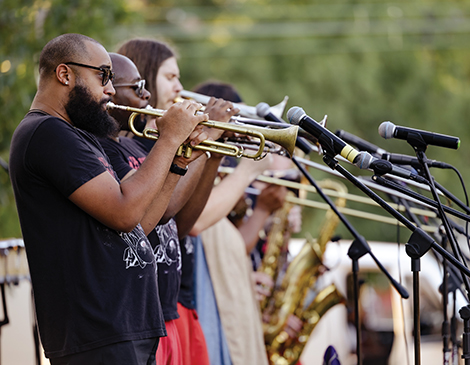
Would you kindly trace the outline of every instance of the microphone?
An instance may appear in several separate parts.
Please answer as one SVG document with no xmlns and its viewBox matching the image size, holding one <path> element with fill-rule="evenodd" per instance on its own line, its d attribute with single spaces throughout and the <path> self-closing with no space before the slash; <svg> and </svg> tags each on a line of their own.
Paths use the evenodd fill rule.
<svg viewBox="0 0 470 365">
<path fill-rule="evenodd" d="M 302 108 L 298 107 L 291 107 L 287 113 L 287 118 L 291 124 L 298 125 L 306 131 L 315 137 L 323 148 L 330 153 L 339 154 L 353 164 L 359 152 L 345 142 L 334 134 L 322 126 L 317 122 L 306 114 Z"/>
<path fill-rule="evenodd" d="M 423 142 L 427 145 L 433 145 L 447 148 L 458 149 L 460 144 L 459 138 L 451 136 L 424 131 L 405 127 L 397 126 L 392 123 L 388 121 L 380 124 L 378 131 L 381 136 L 386 139 L 394 138 L 406 140 L 411 144 L 412 139 L 418 139 L 418 141 Z"/>
<path fill-rule="evenodd" d="M 256 107 L 256 112 L 258 116 L 265 119 L 269 121 L 276 122 L 280 124 L 289 125 L 289 124 L 279 118 L 270 111 L 270 106 L 264 102 L 260 102 Z M 309 142 L 302 137 L 297 137 L 296 146 L 299 148 L 307 155 L 312 151 L 312 147 L 311 147 Z"/>
<path fill-rule="evenodd" d="M 389 161 L 373 157 L 370 153 L 366 152 L 360 152 L 357 157 L 354 165 L 362 169 L 369 169 L 373 170 L 375 174 L 380 176 L 388 173 L 389 174 L 416 181 L 420 183 L 427 184 L 428 182 L 426 179 L 408 170 L 394 165 Z"/>
<path fill-rule="evenodd" d="M 258 116 L 267 120 L 270 121 L 276 122 L 282 124 L 289 124 L 279 118 L 270 111 L 270 107 L 267 103 L 263 102 L 260 102 L 256 107 L 256 112 Z"/>
<path fill-rule="evenodd" d="M 416 169 L 422 168 L 422 167 L 419 161 L 416 157 L 400 154 L 390 153 L 383 149 L 371 143 L 343 130 L 337 130 L 335 134 L 346 142 L 351 144 L 358 148 L 361 151 L 365 151 L 375 155 L 379 158 L 389 161 L 393 164 L 402 165 L 409 165 Z M 430 167 L 443 168 L 452 168 L 452 166 L 446 163 L 435 160 L 426 160 L 426 164 Z"/>
<path fill-rule="evenodd" d="M 351 144 L 361 151 L 366 151 L 375 154 L 380 155 L 386 153 L 387 151 L 382 149 L 379 147 L 363 139 L 343 130 L 337 130 L 335 133 L 338 137 L 342 139 L 346 142 Z"/>
<path fill-rule="evenodd" d="M 403 165 L 409 165 L 417 169 L 422 168 L 422 167 L 419 161 L 416 157 L 408 156 L 409 155 L 390 153 L 387 152 L 382 154 L 382 159 L 389 161 L 394 164 Z M 451 168 L 453 167 L 449 164 L 435 160 L 425 160 L 426 164 L 430 167 L 443 168 L 443 169 L 447 168 Z"/>
</svg>

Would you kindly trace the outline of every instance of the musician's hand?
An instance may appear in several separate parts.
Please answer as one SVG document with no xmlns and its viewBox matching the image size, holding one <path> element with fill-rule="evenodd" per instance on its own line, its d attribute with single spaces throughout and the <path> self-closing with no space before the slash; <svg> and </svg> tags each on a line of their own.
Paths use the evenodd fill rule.
<svg viewBox="0 0 470 365">
<path fill-rule="evenodd" d="M 287 187 L 271 184 L 270 183 L 267 187 L 262 190 L 256 201 L 256 208 L 265 210 L 271 213 L 282 207 L 284 203 L 287 192 Z"/>
<path fill-rule="evenodd" d="M 239 111 L 239 109 L 235 108 L 232 103 L 223 99 L 219 99 L 211 97 L 205 108 L 205 112 L 209 115 L 209 119 L 211 120 L 223 122 L 228 122 L 232 116 L 236 115 Z M 221 129 L 207 127 L 206 131 L 208 135 L 211 139 L 215 140 L 219 139 L 222 135 L 225 137 L 229 137 L 233 132 L 227 132 Z"/>
<path fill-rule="evenodd" d="M 209 116 L 206 114 L 195 115 L 196 111 L 202 108 L 202 104 L 187 100 L 185 101 L 176 103 L 172 105 L 158 121 L 159 139 L 171 139 L 174 143 L 179 145 L 189 138 L 193 146 L 208 138 L 208 137 L 198 125 L 200 123 L 208 120 Z"/>
<path fill-rule="evenodd" d="M 297 205 L 294 205 L 290 210 L 288 214 L 289 230 L 289 231 L 293 233 L 297 233 L 301 231 L 302 223 L 302 216 L 301 207 Z"/>
<path fill-rule="evenodd" d="M 252 279 L 254 283 L 256 299 L 259 301 L 263 300 L 263 299 L 271 294 L 272 289 L 274 285 L 272 278 L 268 275 L 262 272 L 261 272 L 256 271 L 252 272 Z"/>
<path fill-rule="evenodd" d="M 299 334 L 302 329 L 303 324 L 301 320 L 297 317 L 296 316 L 291 314 L 288 318 L 286 324 L 284 328 L 284 331 L 288 334 L 290 338 L 294 338 L 298 337 Z"/>
<path fill-rule="evenodd" d="M 254 180 L 257 176 L 261 174 L 266 170 L 270 169 L 273 161 L 272 155 L 267 153 L 267 156 L 260 160 L 255 161 L 255 160 L 247 158 L 242 158 L 236 169 L 240 169 L 246 173 L 247 173 L 251 180 Z"/>
</svg>

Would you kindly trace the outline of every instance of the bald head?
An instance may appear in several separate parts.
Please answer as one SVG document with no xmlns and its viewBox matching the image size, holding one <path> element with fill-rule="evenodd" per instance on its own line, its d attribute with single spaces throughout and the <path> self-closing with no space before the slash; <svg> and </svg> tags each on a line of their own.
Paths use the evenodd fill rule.
<svg viewBox="0 0 470 365">
<path fill-rule="evenodd" d="M 128 79 L 131 74 L 134 79 L 137 74 L 140 79 L 140 75 L 134 63 L 127 57 L 123 55 L 115 53 L 109 53 L 110 58 L 112 63 L 113 71 L 115 74 L 115 79 L 114 83 L 116 84 L 132 82 L 133 81 Z"/>
<path fill-rule="evenodd" d="M 69 62 L 84 62 L 90 56 L 86 44 L 89 42 L 101 44 L 94 39 L 81 34 L 69 33 L 68 34 L 64 34 L 57 37 L 48 42 L 41 52 L 39 62 L 39 69 L 40 77 L 44 78 L 52 75 L 59 64 Z"/>
</svg>

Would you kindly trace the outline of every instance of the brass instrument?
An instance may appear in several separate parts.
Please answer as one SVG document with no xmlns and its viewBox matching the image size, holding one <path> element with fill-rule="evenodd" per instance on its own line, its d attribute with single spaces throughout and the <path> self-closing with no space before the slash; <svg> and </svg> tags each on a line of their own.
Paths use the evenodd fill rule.
<svg viewBox="0 0 470 365">
<path fill-rule="evenodd" d="M 270 363 L 274 365 L 287 365 L 296 364 L 312 332 L 322 317 L 329 309 L 338 304 L 345 304 L 346 302 L 342 294 L 339 292 L 334 284 L 330 284 L 319 292 L 315 298 L 306 309 L 300 308 L 296 308 L 294 313 L 304 324 L 299 334 L 296 338 L 290 338 L 286 332 L 282 331 L 273 341 L 271 348 L 285 348 L 283 352 L 274 350 L 270 357 Z"/>
<path fill-rule="evenodd" d="M 360 210 L 353 209 L 345 207 L 337 207 L 339 212 L 351 216 L 371 220 L 396 226 L 397 225 L 404 226 L 401 222 L 392 217 Z M 289 188 L 315 193 L 318 193 L 313 186 L 268 176 L 260 175 L 257 178 L 258 181 L 285 186 Z M 367 197 L 346 193 L 344 193 L 329 189 L 323 189 L 323 192 L 328 196 L 336 198 L 343 197 L 350 201 L 357 202 L 373 206 L 379 206 L 376 202 Z M 330 209 L 329 204 L 288 195 L 285 200 L 292 204 L 313 208 L 326 210 Z M 409 207 L 409 211 L 414 214 L 431 218 L 436 218 L 437 214 L 431 210 L 414 207 Z M 427 232 L 432 233 L 437 231 L 438 227 L 430 225 L 422 225 L 420 228 Z M 391 202 L 388 204 L 398 211 L 405 211 L 405 207 Z M 219 172 L 226 173 L 231 173 L 234 169 L 230 167 L 219 167 Z M 249 192 L 255 193 L 252 188 Z"/>
<path fill-rule="evenodd" d="M 185 90 L 180 91 L 180 97 L 183 99 L 191 99 L 206 106 L 210 99 L 210 96 L 205 95 Z M 260 119 L 257 114 L 256 107 L 250 106 L 243 104 L 237 103 L 233 103 L 234 107 L 240 110 L 239 115 L 244 117 L 251 118 Z M 269 111 L 281 119 L 285 109 L 288 100 L 288 96 L 285 96 L 283 100 L 278 104 L 270 107 Z"/>
<path fill-rule="evenodd" d="M 294 151 L 298 130 L 298 126 L 292 126 L 282 129 L 273 129 L 250 126 L 244 126 L 209 120 L 199 124 L 209 127 L 215 128 L 257 138 L 259 141 L 259 147 L 257 152 L 251 154 L 243 152 L 245 148 L 230 144 L 207 140 L 202 142 L 198 146 L 183 145 L 179 148 L 176 155 L 190 158 L 193 149 L 207 151 L 235 157 L 243 157 L 255 159 L 260 159 L 264 157 L 266 140 L 271 141 L 281 146 L 292 156 Z M 129 118 L 129 126 L 131 130 L 135 135 L 149 139 L 158 140 L 158 129 L 148 128 L 141 132 L 137 131 L 134 125 L 134 120 L 138 114 L 144 114 L 159 117 L 163 116 L 166 111 L 160 109 L 146 108 L 142 109 L 118 105 L 108 101 L 107 109 L 118 109 L 133 112 Z"/>
<path fill-rule="evenodd" d="M 282 207 L 274 213 L 272 226 L 268 234 L 267 241 L 268 242 L 265 254 L 261 263 L 257 271 L 262 272 L 270 276 L 274 283 L 276 282 L 280 269 L 280 259 L 283 253 L 287 253 L 287 246 L 288 240 L 286 240 L 286 233 L 288 233 L 289 224 L 288 215 L 293 205 L 287 198 Z M 273 292 L 270 296 L 264 297 L 260 304 L 261 313 L 265 310 L 272 297 Z M 291 191 L 288 192 L 286 197 L 293 197 L 296 195 Z"/>
<path fill-rule="evenodd" d="M 333 306 L 344 301 L 342 295 L 338 292 L 333 284 L 321 291 L 312 303 L 307 304 L 306 299 L 308 292 L 316 282 L 321 273 L 323 253 L 340 220 L 332 210 L 328 210 L 326 214 L 318 240 L 309 239 L 294 260 L 289 264 L 281 284 L 275 291 L 272 297 L 272 303 L 268 304 L 267 309 L 270 320 L 264 324 L 264 331 L 266 348 L 270 364 L 293 364 L 298 360 L 311 332 L 322 315 Z M 287 322 L 288 317 L 293 314 L 303 321 L 301 336 L 291 340 L 283 329 Z M 319 183 L 322 187 L 326 186 L 345 194 L 347 190 L 344 184 L 330 180 L 324 180 Z M 346 203 L 346 198 L 340 196 L 335 203 L 338 207 L 344 207 Z"/>
</svg>

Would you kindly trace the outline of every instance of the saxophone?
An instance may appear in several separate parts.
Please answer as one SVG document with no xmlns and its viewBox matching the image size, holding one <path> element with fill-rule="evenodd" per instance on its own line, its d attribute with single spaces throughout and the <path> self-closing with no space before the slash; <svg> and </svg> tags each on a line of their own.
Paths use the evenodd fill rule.
<svg viewBox="0 0 470 365">
<path fill-rule="evenodd" d="M 308 239 L 299 253 L 289 265 L 280 286 L 272 295 L 273 303 L 268 313 L 269 321 L 263 325 L 267 353 L 270 363 L 274 365 L 293 364 L 299 359 L 302 351 L 311 333 L 322 316 L 333 306 L 340 303 L 344 303 L 344 299 L 333 284 L 323 289 L 311 303 L 307 304 L 306 299 L 309 289 L 313 287 L 322 271 L 322 260 L 327 244 L 330 240 L 339 222 L 339 218 L 332 210 L 328 210 L 325 217 L 318 239 Z M 297 338 L 291 339 L 283 329 L 288 318 L 292 314 L 299 318 L 303 324 L 301 331 Z M 322 187 L 327 187 L 344 194 L 348 191 L 344 184 L 331 180 L 325 180 L 318 183 Z M 344 207 L 346 203 L 346 198 L 340 196 L 335 203 L 337 207 Z"/>
<path fill-rule="evenodd" d="M 287 260 L 282 260 L 283 256 L 287 253 L 287 245 L 288 241 L 285 238 L 289 231 L 288 215 L 293 205 L 292 203 L 284 202 L 283 206 L 274 213 L 272 221 L 272 225 L 267 237 L 267 247 L 260 266 L 257 271 L 262 272 L 270 276 L 274 283 L 277 279 L 280 272 L 280 263 Z M 262 312 L 268 307 L 273 298 L 273 292 L 271 295 L 264 298 L 260 303 L 260 308 Z M 294 196 L 293 191 L 288 191 L 288 195 Z"/>
</svg>

